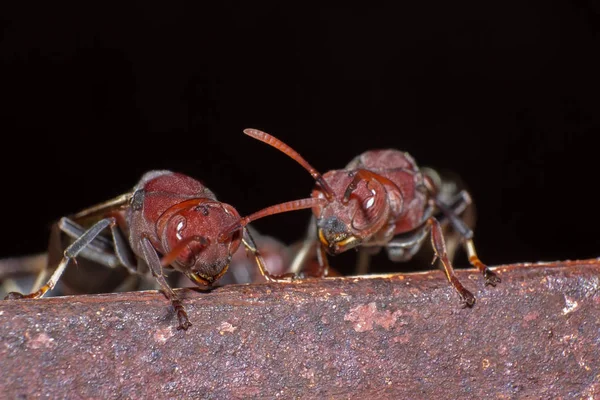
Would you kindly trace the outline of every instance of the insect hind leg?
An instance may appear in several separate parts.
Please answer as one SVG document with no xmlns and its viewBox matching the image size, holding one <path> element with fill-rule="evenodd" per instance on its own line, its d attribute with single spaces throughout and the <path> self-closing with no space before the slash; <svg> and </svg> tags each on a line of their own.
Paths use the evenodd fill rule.
<svg viewBox="0 0 600 400">
<path fill-rule="evenodd" d="M 4 299 L 37 298 L 42 298 L 48 291 L 53 289 L 65 270 L 71 260 L 73 260 L 85 250 L 94 240 L 98 238 L 101 232 L 109 226 L 113 232 L 116 225 L 116 220 L 113 218 L 106 218 L 99 221 L 78 237 L 64 252 L 62 258 L 57 267 L 45 285 L 44 285 L 38 290 L 26 295 L 16 292 L 10 292 Z"/>
<path fill-rule="evenodd" d="M 132 273 L 137 273 L 137 261 L 119 225 L 115 223 L 110 225 L 112 240 L 106 238 L 98 235 L 82 250 L 80 256 L 84 257 L 93 261 L 111 268 L 121 265 L 125 267 Z M 59 230 L 72 238 L 76 240 L 85 233 L 85 229 L 71 219 L 64 217 L 56 225 Z M 57 235 L 53 234 L 54 238 Z M 59 238 L 54 240 L 60 240 Z"/>
</svg>

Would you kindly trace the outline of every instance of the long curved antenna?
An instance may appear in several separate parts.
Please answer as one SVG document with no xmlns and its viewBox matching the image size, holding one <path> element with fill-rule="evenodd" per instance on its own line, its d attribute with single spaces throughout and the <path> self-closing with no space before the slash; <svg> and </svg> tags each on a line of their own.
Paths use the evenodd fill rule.
<svg viewBox="0 0 600 400">
<path fill-rule="evenodd" d="M 242 132 L 245 134 L 263 142 L 275 148 L 284 153 L 304 167 L 312 176 L 325 192 L 326 199 L 330 201 L 334 199 L 334 193 L 330 186 L 326 182 L 320 173 L 313 167 L 297 152 L 285 143 L 271 135 L 262 131 L 254 129 L 246 129 Z"/>
<path fill-rule="evenodd" d="M 251 222 L 264 217 L 276 214 L 309 208 L 327 203 L 327 200 L 320 198 L 304 198 L 306 199 L 295 200 L 271 206 L 258 211 L 248 216 L 242 218 L 236 223 L 225 229 L 219 236 L 219 241 L 224 242 L 234 232 L 245 226 Z"/>
</svg>

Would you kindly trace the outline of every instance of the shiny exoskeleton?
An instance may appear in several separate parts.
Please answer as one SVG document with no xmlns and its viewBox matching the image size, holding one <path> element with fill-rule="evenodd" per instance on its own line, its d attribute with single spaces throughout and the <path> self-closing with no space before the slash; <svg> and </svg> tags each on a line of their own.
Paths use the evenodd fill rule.
<svg viewBox="0 0 600 400">
<path fill-rule="evenodd" d="M 473 306 L 476 298 L 461 283 L 455 275 L 446 247 L 441 224 L 436 216 L 441 214 L 460 235 L 471 264 L 479 269 L 484 276 L 486 284 L 495 286 L 501 279 L 478 259 L 473 242 L 473 232 L 458 215 L 471 201 L 467 192 L 462 191 L 451 200 L 439 195 L 440 187 L 432 175 L 421 170 L 409 154 L 395 149 L 371 150 L 358 155 L 343 169 L 329 171 L 322 175 L 294 150 L 286 144 L 271 135 L 255 129 L 246 129 L 244 133 L 276 148 L 286 154 L 307 169 L 316 181 L 316 185 L 312 192 L 312 198 L 323 200 L 313 207 L 313 222 L 306 241 L 306 249 L 314 243 L 320 243 L 317 253 L 321 267 L 320 275 L 327 275 L 328 267 L 327 254 L 336 255 L 353 248 L 359 248 L 366 253 L 375 253 L 384 248 L 392 261 L 405 261 L 410 259 L 420 248 L 426 237 L 430 233 L 435 256 L 441 260 L 446 276 L 458 293 L 464 306 Z M 300 251 L 298 258 L 302 258 L 306 251 Z M 296 260 L 293 270 L 302 263 Z"/>
<path fill-rule="evenodd" d="M 197 180 L 185 175 L 164 170 L 146 172 L 132 191 L 71 216 L 62 218 L 55 226 L 74 240 L 65 250 L 55 270 L 45 285 L 35 292 L 25 295 L 15 292 L 9 293 L 6 299 L 39 298 L 54 287 L 71 260 L 81 256 L 110 267 L 123 265 L 133 273 L 150 273 L 156 280 L 176 311 L 179 322 L 178 329 L 186 329 L 191 326 L 186 312 L 178 296 L 165 279 L 162 268 L 171 268 L 181 272 L 197 285 L 210 286 L 227 271 L 233 255 L 242 243 L 253 255 L 263 277 L 271 281 L 293 278 L 294 274 L 272 275 L 267 271 L 264 261 L 247 227 L 248 223 L 262 217 L 299 208 L 309 208 L 320 202 L 313 199 L 305 199 L 268 207 L 249 216 L 242 218 L 231 205 L 218 201 L 214 193 Z M 101 234 L 108 228 L 112 234 L 110 240 Z"/>
</svg>

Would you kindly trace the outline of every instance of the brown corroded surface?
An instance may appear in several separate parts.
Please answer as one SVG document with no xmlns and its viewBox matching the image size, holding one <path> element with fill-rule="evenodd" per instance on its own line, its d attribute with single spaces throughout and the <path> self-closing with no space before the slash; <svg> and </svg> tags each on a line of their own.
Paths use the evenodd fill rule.
<svg viewBox="0 0 600 400">
<path fill-rule="evenodd" d="M 458 298 L 440 272 L 364 279 L 341 278 L 277 284 L 231 285 L 207 293 L 184 289 L 185 301 L 193 326 L 187 331 L 176 331 L 176 321 L 165 298 L 157 291 L 0 302 L 0 392 L 4 398 L 204 398 L 218 399 L 255 398 L 523 399 L 600 399 L 600 263 L 595 260 L 583 261 L 498 267 L 503 282 L 495 288 L 483 286 L 481 277 L 472 270 L 457 273 L 478 298 L 473 309 L 460 309 Z"/>
</svg>

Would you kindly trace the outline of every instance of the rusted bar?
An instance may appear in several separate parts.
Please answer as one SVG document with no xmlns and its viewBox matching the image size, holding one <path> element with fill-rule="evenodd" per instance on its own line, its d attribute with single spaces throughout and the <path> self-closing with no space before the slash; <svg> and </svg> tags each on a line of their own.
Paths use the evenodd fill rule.
<svg viewBox="0 0 600 400">
<path fill-rule="evenodd" d="M 363 278 L 340 278 L 276 284 L 229 285 L 208 293 L 182 289 L 193 326 L 187 331 L 177 331 L 175 318 L 165 297 L 155 291 L 0 302 L 0 355 L 1 365 L 0 392 L 3 398 L 212 398 L 216 399 L 260 398 L 519 399 L 600 399 L 600 260 L 511 265 L 497 268 L 503 282 L 495 288 L 483 286 L 481 277 L 473 270 L 461 270 L 457 274 L 478 297 L 474 309 L 461 309 L 456 294 L 439 271 L 418 274 Z"/>
</svg>

